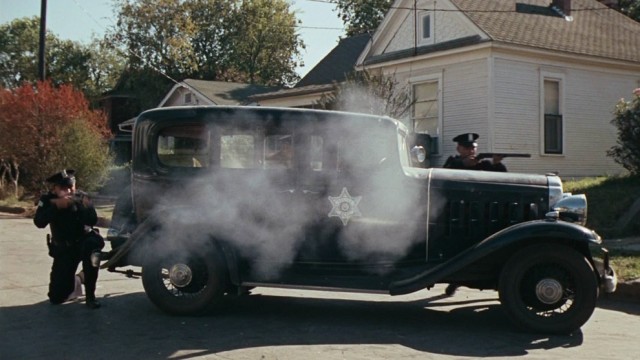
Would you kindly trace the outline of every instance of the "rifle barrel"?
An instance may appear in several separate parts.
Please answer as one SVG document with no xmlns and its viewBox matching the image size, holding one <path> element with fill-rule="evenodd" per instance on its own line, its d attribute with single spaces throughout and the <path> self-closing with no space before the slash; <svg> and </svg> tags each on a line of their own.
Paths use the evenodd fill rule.
<svg viewBox="0 0 640 360">
<path fill-rule="evenodd" d="M 476 156 L 476 159 L 481 160 L 481 159 L 490 158 L 494 156 L 495 155 L 499 155 L 503 157 L 504 158 L 511 157 L 526 158 L 530 158 L 532 154 L 524 153 L 481 153 Z"/>
</svg>

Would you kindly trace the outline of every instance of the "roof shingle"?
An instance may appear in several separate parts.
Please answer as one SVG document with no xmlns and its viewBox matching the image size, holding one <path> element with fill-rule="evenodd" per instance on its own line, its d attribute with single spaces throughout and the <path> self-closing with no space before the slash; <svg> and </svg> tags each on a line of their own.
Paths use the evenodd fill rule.
<svg viewBox="0 0 640 360">
<path fill-rule="evenodd" d="M 640 62 L 640 23 L 594 0 L 571 0 L 571 22 L 560 16 L 551 16 L 542 12 L 538 14 L 527 11 L 516 12 L 516 3 L 543 8 L 551 5 L 551 0 L 495 0 L 489 1 L 467 0 L 450 0 L 461 10 L 481 29 L 495 41 L 557 51 L 635 62 Z"/>
</svg>

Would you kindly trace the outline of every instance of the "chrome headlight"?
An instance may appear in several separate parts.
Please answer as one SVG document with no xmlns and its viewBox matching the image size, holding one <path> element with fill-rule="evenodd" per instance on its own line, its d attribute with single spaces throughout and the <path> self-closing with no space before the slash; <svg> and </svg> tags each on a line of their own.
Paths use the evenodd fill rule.
<svg viewBox="0 0 640 360">
<path fill-rule="evenodd" d="M 558 201 L 552 208 L 553 211 L 557 212 L 560 220 L 566 221 L 579 224 L 583 226 L 586 225 L 587 219 L 587 199 L 584 194 L 574 195 L 570 193 L 566 193 L 563 198 Z"/>
<path fill-rule="evenodd" d="M 586 225 L 587 219 L 587 200 L 585 194 L 575 195 L 568 193 L 564 193 L 563 190 L 562 182 L 558 176 L 554 175 L 548 175 L 549 197 L 549 205 L 550 211 L 547 215 L 547 218 L 554 219 L 559 219 L 565 221 L 579 224 L 583 226 Z"/>
</svg>

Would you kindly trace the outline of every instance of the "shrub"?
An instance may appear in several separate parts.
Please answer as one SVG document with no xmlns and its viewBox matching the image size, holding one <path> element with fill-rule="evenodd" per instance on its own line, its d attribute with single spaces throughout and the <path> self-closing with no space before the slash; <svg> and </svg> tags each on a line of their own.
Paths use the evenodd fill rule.
<svg viewBox="0 0 640 360">
<path fill-rule="evenodd" d="M 68 168 L 75 169 L 79 188 L 86 191 L 94 191 L 104 184 L 108 177 L 109 173 L 109 169 L 113 161 L 110 153 L 108 144 L 103 140 L 102 136 L 88 125 L 86 121 L 82 120 L 76 120 L 67 124 L 61 131 L 62 133 L 60 137 L 64 140 L 56 150 L 59 151 L 59 156 L 52 157 L 52 161 L 56 164 L 58 169 Z"/>
<path fill-rule="evenodd" d="M 607 155 L 613 158 L 615 162 L 620 164 L 631 173 L 636 175 L 640 174 L 640 87 L 634 90 L 634 98 L 628 102 L 622 99 L 616 104 L 615 113 L 615 118 L 610 122 L 618 128 L 618 134 L 617 145 L 607 151 Z"/>
</svg>

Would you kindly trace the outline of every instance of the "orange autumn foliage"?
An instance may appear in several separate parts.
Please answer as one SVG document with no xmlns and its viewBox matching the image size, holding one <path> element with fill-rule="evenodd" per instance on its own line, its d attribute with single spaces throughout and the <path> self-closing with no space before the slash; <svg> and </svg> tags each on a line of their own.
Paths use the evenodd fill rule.
<svg viewBox="0 0 640 360">
<path fill-rule="evenodd" d="M 0 160 L 5 164 L 12 164 L 12 177 L 18 177 L 21 169 L 29 178 L 40 178 L 49 172 L 56 172 L 55 165 L 51 165 L 51 158 L 57 151 L 65 140 L 62 136 L 61 130 L 75 121 L 82 121 L 90 129 L 106 139 L 110 135 L 106 117 L 101 111 L 90 110 L 88 102 L 82 93 L 69 85 L 54 86 L 48 81 L 32 84 L 26 83 L 16 89 L 0 89 Z"/>
</svg>

